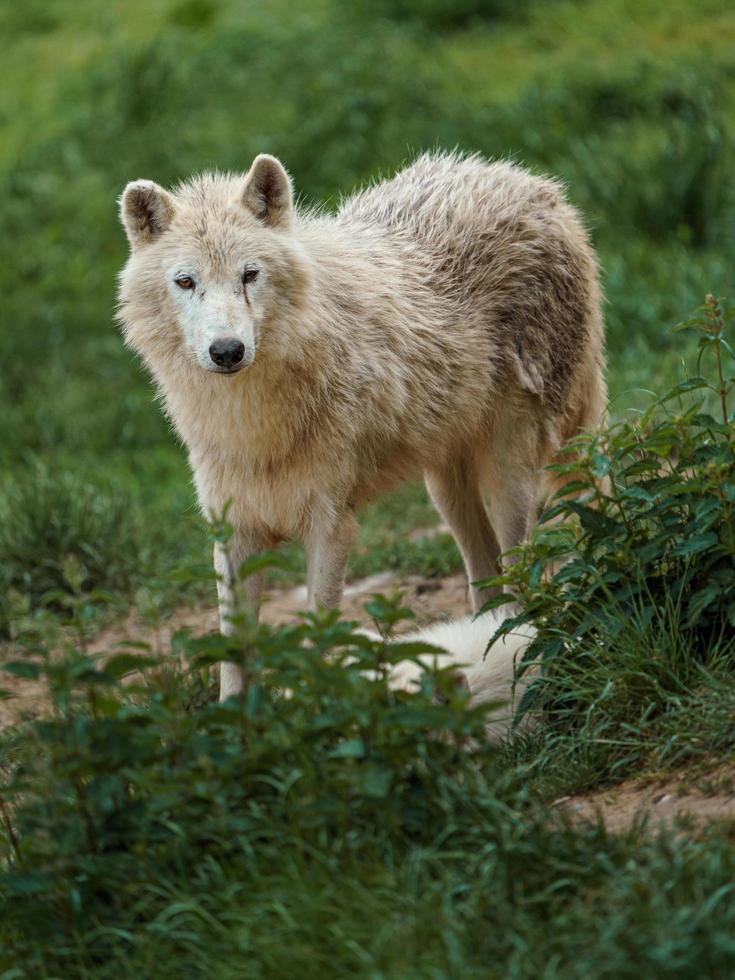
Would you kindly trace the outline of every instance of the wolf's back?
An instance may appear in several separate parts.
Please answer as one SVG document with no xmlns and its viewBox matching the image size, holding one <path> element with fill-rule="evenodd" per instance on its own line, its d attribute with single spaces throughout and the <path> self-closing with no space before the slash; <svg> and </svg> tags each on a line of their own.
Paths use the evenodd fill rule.
<svg viewBox="0 0 735 980">
<path fill-rule="evenodd" d="M 417 273 L 436 296 L 449 303 L 454 312 L 449 332 L 467 332 L 471 323 L 482 325 L 493 352 L 494 381 L 512 376 L 544 405 L 544 413 L 555 418 L 562 442 L 581 429 L 595 428 L 605 405 L 603 326 L 596 257 L 580 215 L 567 199 L 559 181 L 537 175 L 510 161 L 486 161 L 480 155 L 424 154 L 392 178 L 357 193 L 345 201 L 336 218 L 339 223 L 379 226 L 404 245 L 406 265 L 416 265 Z"/>
</svg>

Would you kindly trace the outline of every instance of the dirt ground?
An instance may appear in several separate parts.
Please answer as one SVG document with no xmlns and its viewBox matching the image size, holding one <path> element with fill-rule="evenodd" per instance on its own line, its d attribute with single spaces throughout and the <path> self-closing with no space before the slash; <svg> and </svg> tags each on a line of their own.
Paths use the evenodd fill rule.
<svg viewBox="0 0 735 980">
<path fill-rule="evenodd" d="M 681 771 L 661 777 L 627 780 L 613 787 L 588 794 L 561 798 L 554 805 L 565 809 L 580 821 L 596 821 L 600 816 L 609 832 L 623 832 L 645 821 L 648 829 L 654 832 L 662 826 L 669 826 L 685 831 L 701 829 L 712 821 L 735 820 L 735 760 L 705 770 Z"/>
<path fill-rule="evenodd" d="M 411 576 L 400 579 L 390 573 L 382 573 L 351 583 L 346 587 L 342 608 L 344 618 L 357 620 L 368 626 L 371 622 L 363 607 L 375 592 L 388 594 L 399 588 L 403 594 L 406 604 L 414 611 L 417 623 L 421 624 L 446 617 L 455 617 L 467 614 L 470 610 L 466 580 L 462 574 L 440 579 Z M 201 634 L 218 629 L 216 602 L 200 607 L 181 607 L 170 615 L 164 623 L 152 629 L 134 610 L 122 620 L 96 633 L 86 645 L 89 653 L 133 652 L 126 642 L 146 642 L 154 652 L 163 654 L 168 650 L 170 637 L 179 629 L 186 628 Z M 42 713 L 47 703 L 46 692 L 40 683 L 5 674 L 0 679 L 0 687 L 13 696 L 0 699 L 0 729 L 16 723 L 21 719 Z M 275 626 L 293 619 L 307 607 L 306 588 L 273 589 L 266 594 L 261 612 L 261 619 Z"/>
<path fill-rule="evenodd" d="M 672 825 L 682 830 L 698 829 L 712 821 L 735 820 L 735 765 L 734 761 L 706 771 L 673 773 L 659 778 L 631 779 L 609 789 L 558 799 L 553 806 L 562 807 L 580 821 L 602 819 L 610 832 L 622 832 L 644 820 L 654 832 L 660 825 Z M 439 579 L 410 576 L 400 579 L 390 573 L 383 573 L 349 584 L 346 590 L 342 609 L 345 617 L 369 625 L 371 620 L 362 607 L 373 593 L 402 590 L 407 605 L 413 609 L 418 624 L 465 615 L 471 610 L 465 577 L 457 575 Z M 124 646 L 126 641 L 146 641 L 156 652 L 166 652 L 171 634 L 185 626 L 200 633 L 217 630 L 217 611 L 213 602 L 211 606 L 194 608 L 182 607 L 171 615 L 165 623 L 152 630 L 134 611 L 122 621 L 100 631 L 87 644 L 91 653 L 112 653 L 130 648 Z M 13 696 L 0 700 L 0 729 L 16 723 L 23 718 L 42 713 L 47 703 L 44 689 L 36 682 L 4 675 L 0 682 Z M 270 591 L 266 597 L 261 614 L 265 621 L 275 625 L 291 620 L 306 608 L 306 587 Z"/>
</svg>

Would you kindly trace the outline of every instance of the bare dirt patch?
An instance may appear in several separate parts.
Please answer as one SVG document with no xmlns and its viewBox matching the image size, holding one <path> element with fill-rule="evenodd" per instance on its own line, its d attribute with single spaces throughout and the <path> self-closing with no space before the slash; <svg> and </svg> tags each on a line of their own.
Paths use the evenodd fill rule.
<svg viewBox="0 0 735 980">
<path fill-rule="evenodd" d="M 609 832 L 624 832 L 644 822 L 651 832 L 666 826 L 688 831 L 701 829 L 714 821 L 735 820 L 735 759 L 707 770 L 680 771 L 660 777 L 637 778 L 628 780 L 608 789 L 563 798 L 555 802 L 555 806 L 562 807 L 577 821 L 596 821 L 601 818 Z"/>
</svg>

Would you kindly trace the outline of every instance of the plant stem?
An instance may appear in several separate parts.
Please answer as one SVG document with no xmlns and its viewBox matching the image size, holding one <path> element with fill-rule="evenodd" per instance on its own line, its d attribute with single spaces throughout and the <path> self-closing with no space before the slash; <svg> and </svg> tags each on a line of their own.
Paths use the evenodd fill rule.
<svg viewBox="0 0 735 980">
<path fill-rule="evenodd" d="M 723 423 L 726 427 L 728 423 L 727 398 L 727 390 L 724 382 L 720 344 L 718 340 L 716 347 L 716 355 L 718 372 L 719 388 L 723 419 Z"/>
<path fill-rule="evenodd" d="M 4 799 L 0 796 L 0 814 L 12 849 L 19 864 L 22 863 L 19 840 L 12 824 Z"/>
<path fill-rule="evenodd" d="M 720 400 L 723 420 L 723 424 L 727 426 L 728 422 L 727 399 L 727 388 L 725 384 L 722 367 L 721 346 L 720 340 L 724 329 L 724 323 L 719 305 L 714 295 L 710 294 L 706 298 L 706 303 L 709 309 L 707 314 L 712 326 L 712 331 L 715 335 L 715 344 Z"/>
</svg>

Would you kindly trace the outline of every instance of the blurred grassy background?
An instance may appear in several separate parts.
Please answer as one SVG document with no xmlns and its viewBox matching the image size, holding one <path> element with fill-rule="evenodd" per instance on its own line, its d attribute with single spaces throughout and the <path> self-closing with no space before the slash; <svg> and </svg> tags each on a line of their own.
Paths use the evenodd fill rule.
<svg viewBox="0 0 735 980">
<path fill-rule="evenodd" d="M 360 0 L 348 5 L 331 0 L 258 4 L 244 0 L 130 0 L 107 4 L 84 0 L 29 0 L 4 6 L 3 84 L 0 88 L 0 179 L 5 229 L 0 244 L 0 289 L 4 300 L 0 333 L 0 470 L 0 594 L 6 597 L 0 630 L 11 603 L 36 605 L 55 588 L 68 588 L 68 555 L 81 562 L 83 588 L 108 590 L 125 600 L 151 581 L 172 598 L 192 587 L 166 579 L 176 566 L 209 560 L 183 454 L 152 401 L 150 383 L 122 344 L 112 321 L 116 274 L 125 259 L 126 243 L 118 224 L 116 198 L 127 180 L 145 176 L 167 184 L 206 167 L 244 169 L 261 150 L 282 156 L 304 200 L 332 203 L 362 181 L 393 170 L 420 150 L 440 145 L 507 157 L 562 177 L 589 222 L 604 270 L 613 412 L 637 403 L 636 389 L 661 386 L 678 374 L 680 358 L 670 328 L 711 292 L 731 296 L 735 255 L 735 8 L 724 0 Z M 369 510 L 352 574 L 392 565 L 440 572 L 457 565 L 456 551 L 441 535 L 430 545 L 403 541 L 407 529 L 435 521 L 421 489 L 409 488 Z"/>
</svg>

